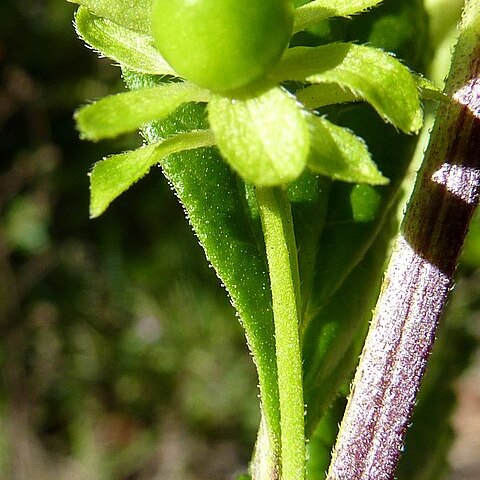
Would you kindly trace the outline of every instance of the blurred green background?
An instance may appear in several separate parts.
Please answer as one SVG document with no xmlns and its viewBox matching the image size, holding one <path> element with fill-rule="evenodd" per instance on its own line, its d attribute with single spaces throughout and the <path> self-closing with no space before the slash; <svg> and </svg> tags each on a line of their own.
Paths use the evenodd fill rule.
<svg viewBox="0 0 480 480">
<path fill-rule="evenodd" d="M 95 220 L 88 220 L 88 172 L 92 162 L 110 153 L 124 150 L 140 143 L 138 135 L 99 144 L 80 142 L 71 117 L 75 108 L 86 101 L 124 88 L 117 68 L 86 49 L 76 37 L 72 24 L 74 6 L 62 0 L 0 0 L 0 480 L 174 480 L 230 479 L 245 470 L 253 447 L 259 416 L 255 373 L 240 326 L 219 281 L 207 264 L 174 195 L 158 169 L 114 203 L 105 215 Z M 480 337 L 478 314 L 480 306 L 480 221 L 476 219 L 461 267 L 460 286 L 450 305 L 449 326 L 473 337 Z M 463 408 L 455 417 L 456 429 L 469 431 L 473 439 L 480 437 L 480 373 L 474 366 L 458 385 Z M 466 454 L 460 439 L 454 449 L 452 480 L 480 479 L 478 455 Z M 465 442 L 471 449 L 474 439 Z"/>
</svg>

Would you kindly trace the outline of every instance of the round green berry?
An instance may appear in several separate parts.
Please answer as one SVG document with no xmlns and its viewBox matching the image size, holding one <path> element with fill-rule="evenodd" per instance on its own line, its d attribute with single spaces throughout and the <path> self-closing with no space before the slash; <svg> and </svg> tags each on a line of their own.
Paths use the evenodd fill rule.
<svg viewBox="0 0 480 480">
<path fill-rule="evenodd" d="M 156 47 L 177 73 L 191 82 L 214 91 L 227 91 L 243 87 L 264 76 L 279 59 L 288 44 L 292 32 L 293 22 L 293 6 L 291 0 L 155 0 L 152 13 L 152 29 Z"/>
</svg>

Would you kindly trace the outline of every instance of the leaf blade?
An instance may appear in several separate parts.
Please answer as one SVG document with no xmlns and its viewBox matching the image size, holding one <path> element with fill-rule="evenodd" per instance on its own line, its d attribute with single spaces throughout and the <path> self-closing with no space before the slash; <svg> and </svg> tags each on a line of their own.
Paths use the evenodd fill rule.
<svg viewBox="0 0 480 480">
<path fill-rule="evenodd" d="M 247 341 L 257 367 L 264 423 L 264 447 L 274 467 L 279 454 L 280 438 L 279 399 L 275 353 L 273 318 L 269 281 L 264 253 L 259 248 L 245 206 L 245 187 L 220 155 L 217 149 L 191 150 L 166 157 L 162 164 L 163 172 L 174 187 L 179 199 L 187 212 L 189 220 L 207 257 L 228 291 L 246 333 Z M 155 142 L 168 135 L 201 127 L 205 123 L 204 110 L 194 103 L 183 106 L 165 121 L 156 123 L 143 132 L 148 142 Z M 156 82 L 153 78 L 134 74 L 126 77 L 130 86 L 134 88 L 142 88 Z"/>
</svg>

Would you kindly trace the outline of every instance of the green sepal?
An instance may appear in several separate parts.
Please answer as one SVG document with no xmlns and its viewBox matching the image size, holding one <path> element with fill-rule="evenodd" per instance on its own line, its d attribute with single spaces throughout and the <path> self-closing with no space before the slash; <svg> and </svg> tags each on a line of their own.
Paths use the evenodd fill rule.
<svg viewBox="0 0 480 480">
<path fill-rule="evenodd" d="M 178 76 L 153 45 L 153 41 L 150 36 L 125 28 L 105 18 L 93 15 L 86 7 L 80 7 L 75 14 L 75 27 L 78 34 L 88 45 L 103 55 L 114 60 L 123 66 L 142 73 Z"/>
<path fill-rule="evenodd" d="M 153 0 L 130 0 L 126 1 L 112 0 L 68 0 L 68 1 L 84 6 L 94 14 L 107 19 L 123 27 L 147 35 L 151 33 L 150 23 L 151 11 Z"/>
<path fill-rule="evenodd" d="M 388 183 L 388 179 L 383 176 L 372 159 L 364 141 L 345 128 L 335 125 L 324 118 L 313 115 L 309 115 L 308 119 L 311 130 L 311 148 L 308 160 L 308 166 L 313 172 L 321 174 L 335 180 L 357 183 L 366 183 L 372 185 L 384 185 Z"/>
<path fill-rule="evenodd" d="M 91 140 L 96 140 L 115 137 L 121 134 L 136 130 L 147 123 L 164 118 L 170 114 L 183 103 L 192 102 L 207 102 L 210 95 L 208 91 L 187 82 L 167 83 L 138 91 L 132 91 L 106 97 L 77 111 L 75 117 L 78 129 L 82 137 Z"/>
<path fill-rule="evenodd" d="M 308 109 L 315 109 L 330 105 L 354 102 L 362 100 L 359 96 L 355 95 L 352 91 L 336 84 L 313 84 L 296 91 L 295 95 L 300 102 Z M 421 75 L 413 74 L 415 80 L 420 93 L 420 96 L 423 101 L 447 101 L 448 97 L 442 92 L 441 88 L 428 79 Z"/>
<path fill-rule="evenodd" d="M 153 165 L 157 164 L 168 155 L 181 151 L 214 145 L 213 134 L 207 130 L 178 134 L 158 143 L 142 147 L 136 150 L 110 156 L 94 165 L 90 177 L 91 200 L 90 205 L 90 214 L 91 218 L 97 217 L 103 213 L 112 201 L 147 173 Z"/>
<path fill-rule="evenodd" d="M 384 0 L 352 0 L 348 1 L 342 0 L 315 0 L 299 7 L 295 11 L 294 28 L 294 32 L 300 31 L 331 17 L 346 17 L 363 12 L 381 3 Z"/>
<path fill-rule="evenodd" d="M 313 110 L 324 106 L 359 101 L 361 99 L 348 89 L 336 84 L 313 84 L 299 90 L 295 93 L 298 100 L 308 109 Z"/>
<path fill-rule="evenodd" d="M 208 116 L 219 150 L 230 165 L 245 180 L 257 186 L 273 186 L 286 184 L 298 178 L 305 168 L 310 145 L 310 135 L 305 113 L 293 96 L 280 87 L 274 87 L 258 92 L 255 96 L 250 93 L 232 98 L 221 96 L 215 96 L 208 105 Z"/>
<path fill-rule="evenodd" d="M 279 63 L 269 75 L 277 81 L 286 79 L 304 82 L 323 84 L 336 84 L 351 91 L 357 98 L 362 99 L 371 104 L 382 118 L 406 133 L 416 133 L 421 128 L 423 121 L 423 115 L 416 83 L 412 75 L 404 65 L 390 55 L 376 48 L 346 43 L 338 43 L 315 47 L 295 47 L 287 50 Z"/>
<path fill-rule="evenodd" d="M 421 75 L 414 75 L 420 92 L 421 99 L 425 101 L 430 101 L 445 102 L 450 100 L 448 96 L 442 91 L 442 89 L 433 82 L 425 77 Z"/>
</svg>

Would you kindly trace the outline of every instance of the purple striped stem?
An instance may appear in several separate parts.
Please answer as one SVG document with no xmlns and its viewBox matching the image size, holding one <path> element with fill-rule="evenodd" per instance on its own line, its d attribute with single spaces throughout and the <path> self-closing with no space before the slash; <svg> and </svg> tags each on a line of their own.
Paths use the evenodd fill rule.
<svg viewBox="0 0 480 480">
<path fill-rule="evenodd" d="M 419 387 L 435 337 L 440 318 L 453 283 L 453 277 L 470 220 L 479 200 L 480 170 L 480 0 L 467 0 L 445 92 L 450 99 L 439 106 L 427 151 L 399 234 L 396 241 L 354 381 L 328 473 L 327 480 L 393 480 Z"/>
</svg>

